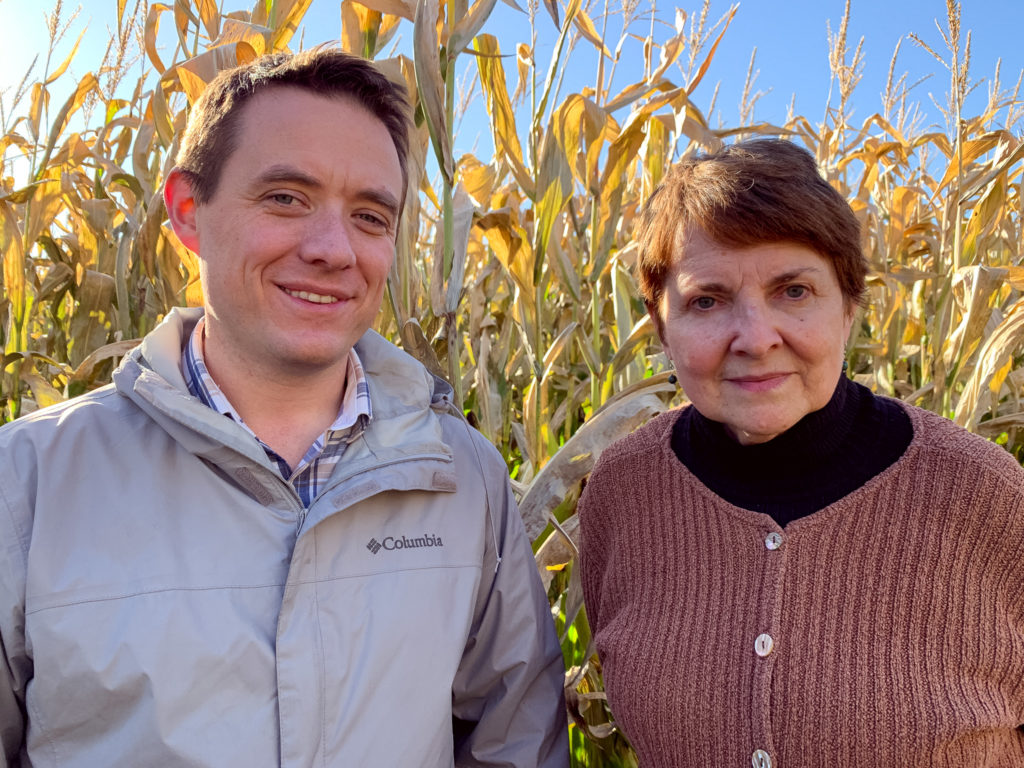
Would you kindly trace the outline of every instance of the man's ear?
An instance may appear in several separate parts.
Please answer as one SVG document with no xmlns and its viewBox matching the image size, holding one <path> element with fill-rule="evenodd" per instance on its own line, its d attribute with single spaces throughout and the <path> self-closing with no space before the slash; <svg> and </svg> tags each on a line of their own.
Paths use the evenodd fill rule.
<svg viewBox="0 0 1024 768">
<path fill-rule="evenodd" d="M 175 233 L 181 242 L 194 253 L 199 254 L 199 242 L 198 229 L 196 221 L 196 202 L 193 195 L 192 186 L 186 174 L 177 168 L 173 168 L 168 175 L 164 187 L 164 199 L 170 222 Z"/>
</svg>

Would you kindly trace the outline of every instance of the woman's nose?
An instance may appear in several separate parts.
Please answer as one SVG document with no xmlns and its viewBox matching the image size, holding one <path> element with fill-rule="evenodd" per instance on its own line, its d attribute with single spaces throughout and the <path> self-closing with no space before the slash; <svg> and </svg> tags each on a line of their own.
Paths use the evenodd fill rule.
<svg viewBox="0 0 1024 768">
<path fill-rule="evenodd" d="M 782 337 L 777 326 L 776 320 L 768 307 L 759 302 L 757 303 L 744 303 L 735 305 L 733 320 L 733 332 L 730 349 L 733 353 L 756 357 L 762 357 L 776 347 L 782 345 Z"/>
</svg>

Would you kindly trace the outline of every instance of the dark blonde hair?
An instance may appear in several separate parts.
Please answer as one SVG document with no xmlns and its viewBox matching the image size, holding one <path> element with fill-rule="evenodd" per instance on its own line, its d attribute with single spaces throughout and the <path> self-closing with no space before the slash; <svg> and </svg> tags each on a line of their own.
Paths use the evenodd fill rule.
<svg viewBox="0 0 1024 768">
<path fill-rule="evenodd" d="M 266 54 L 245 65 L 221 72 L 206 88 L 192 109 L 176 160 L 177 167 L 188 177 L 197 204 L 207 203 L 216 191 L 224 165 L 236 147 L 240 109 L 256 94 L 277 87 L 296 87 L 320 96 L 350 98 L 382 122 L 388 131 L 396 149 L 401 169 L 403 199 L 408 182 L 407 162 L 409 142 L 408 135 L 408 102 L 405 87 L 391 81 L 368 61 L 339 49 L 318 47 L 295 54 L 281 53 Z"/>
<path fill-rule="evenodd" d="M 758 139 L 736 143 L 718 151 L 685 159 L 672 167 L 641 209 L 635 231 L 639 249 L 638 270 L 640 289 L 646 305 L 655 317 L 669 272 L 676 261 L 685 257 L 686 235 L 697 230 L 711 240 L 726 247 L 740 248 L 789 241 L 811 249 L 832 263 L 840 288 L 850 307 L 862 303 L 868 266 L 860 247 L 860 225 L 846 200 L 821 177 L 811 154 L 790 142 L 776 139 Z"/>
</svg>

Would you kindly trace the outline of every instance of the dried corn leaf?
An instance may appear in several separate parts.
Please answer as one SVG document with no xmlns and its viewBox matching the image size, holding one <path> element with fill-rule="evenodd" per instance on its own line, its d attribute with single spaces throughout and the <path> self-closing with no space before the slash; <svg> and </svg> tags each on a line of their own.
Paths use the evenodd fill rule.
<svg viewBox="0 0 1024 768">
<path fill-rule="evenodd" d="M 977 364 L 966 384 L 956 408 L 954 419 L 958 424 L 968 429 L 973 429 L 987 409 L 989 398 L 988 386 L 994 376 L 1005 366 L 1007 358 L 1019 353 L 1024 339 L 1024 298 L 1014 304 L 996 329 L 982 344 Z"/>
<path fill-rule="evenodd" d="M 444 308 L 446 313 L 454 313 L 457 309 L 464 286 L 465 275 L 468 258 L 468 246 L 475 210 L 474 204 L 460 182 L 453 191 L 452 232 L 453 260 L 449 274 L 445 275 L 446 289 Z"/>
<path fill-rule="evenodd" d="M 44 84 L 40 82 L 35 82 L 32 87 L 31 103 L 28 117 L 30 132 L 33 142 L 38 141 L 42 128 L 42 117 L 49 102 L 50 95 Z"/>
<path fill-rule="evenodd" d="M 233 69 L 239 64 L 239 48 L 245 57 L 251 54 L 246 49 L 247 43 L 241 41 L 217 46 L 178 64 L 172 71 L 177 77 L 191 105 L 197 100 L 208 83 L 212 81 L 221 71 Z"/>
<path fill-rule="evenodd" d="M 189 43 L 189 28 L 190 24 L 194 25 L 198 33 L 199 20 L 193 13 L 191 7 L 191 0 L 175 0 L 174 7 L 174 12 L 175 26 L 178 38 L 179 45 L 182 51 L 189 52 L 194 52 L 193 47 Z"/>
<path fill-rule="evenodd" d="M 601 54 L 610 59 L 614 57 L 605 45 L 593 22 L 582 6 L 579 6 L 571 17 L 573 22 L 583 37 L 589 41 Z"/>
<path fill-rule="evenodd" d="M 475 221 L 475 226 L 480 229 L 494 253 L 516 283 L 527 296 L 532 295 L 532 254 L 524 242 L 521 230 L 514 222 L 509 208 L 489 212 Z"/>
<path fill-rule="evenodd" d="M 207 38 L 212 41 L 219 37 L 221 16 L 218 9 L 217 0 L 195 0 L 201 21 L 206 32 Z"/>
<path fill-rule="evenodd" d="M 404 18 L 412 22 L 415 20 L 416 7 L 417 3 L 413 0 L 360 0 L 361 4 L 371 10 L 384 14 Z"/>
<path fill-rule="evenodd" d="M 344 0 L 341 5 L 342 31 L 342 49 L 371 60 L 376 50 L 376 39 L 381 19 L 380 12 L 372 10 L 354 0 Z"/>
<path fill-rule="evenodd" d="M 455 56 L 468 46 L 490 16 L 496 4 L 496 0 L 476 0 L 469 9 L 468 13 L 456 22 L 448 41 L 447 48 L 449 60 L 454 60 Z"/>
<path fill-rule="evenodd" d="M 65 72 L 76 54 L 86 30 L 87 29 L 83 28 L 74 44 L 70 53 L 65 59 L 45 80 L 45 85 L 49 85 L 56 81 Z"/>
<path fill-rule="evenodd" d="M 432 373 L 440 378 L 445 378 L 447 374 L 437 357 L 436 353 L 424 334 L 419 322 L 414 318 L 410 318 L 401 326 L 400 333 L 403 349 L 417 359 Z"/>
<path fill-rule="evenodd" d="M 115 281 L 110 275 L 92 270 L 85 270 L 81 283 L 75 292 L 78 307 L 69 324 L 71 341 L 68 358 L 72 366 L 76 367 L 84 361 L 90 353 L 107 343 L 111 328 L 111 319 L 114 314 L 113 300 L 116 292 Z"/>
<path fill-rule="evenodd" d="M 983 336 L 982 332 L 991 314 L 990 306 L 994 295 L 1002 285 L 1006 274 L 1005 270 L 996 268 L 976 266 L 962 268 L 955 273 L 952 284 L 954 297 L 963 314 L 962 322 L 952 335 L 944 357 L 947 367 L 951 367 L 954 363 L 961 365 L 966 362 L 970 350 L 966 348 L 967 344 L 975 344 Z"/>
<path fill-rule="evenodd" d="M 42 376 L 30 368 L 26 367 L 22 369 L 20 378 L 29 386 L 36 404 L 40 408 L 51 406 L 64 401 L 64 396 Z"/>
<path fill-rule="evenodd" d="M 548 569 L 568 563 L 576 557 L 579 546 L 579 519 L 577 515 L 573 514 L 555 528 L 549 535 L 538 549 L 535 557 L 538 567 L 542 569 Z M 550 573 L 547 580 L 550 581 Z"/>
<path fill-rule="evenodd" d="M 965 168 L 975 161 L 984 154 L 994 149 L 998 143 L 998 136 L 991 134 L 987 134 L 981 138 L 968 141 L 963 144 L 962 153 L 963 157 L 962 161 Z M 949 164 L 943 177 L 935 188 L 935 196 L 945 189 L 950 183 L 958 178 L 961 166 L 956 155 L 951 155 Z"/>
<path fill-rule="evenodd" d="M 438 0 L 420 0 L 417 6 L 414 28 L 413 49 L 417 90 L 439 166 L 446 184 L 454 185 L 454 164 L 446 116 L 445 100 L 442 89 L 444 82 L 441 72 L 439 56 L 439 41 L 437 27 L 439 16 Z"/>
<path fill-rule="evenodd" d="M 203 295 L 200 274 L 199 258 L 182 244 L 170 227 L 160 224 L 158 219 L 156 219 L 161 231 L 163 241 L 174 253 L 188 276 L 185 289 L 185 305 L 194 307 L 203 305 Z"/>
<path fill-rule="evenodd" d="M 476 59 L 482 87 L 486 96 L 486 104 L 493 141 L 497 153 L 509 162 L 512 171 L 520 188 L 530 194 L 533 186 L 530 174 L 523 162 L 523 153 L 519 142 L 514 112 L 507 90 L 504 68 L 500 58 L 500 48 L 495 37 L 488 34 L 481 34 L 474 37 L 474 47 L 478 55 Z"/>
<path fill-rule="evenodd" d="M 85 358 L 74 371 L 71 376 L 71 380 L 89 383 L 93 381 L 96 368 L 102 363 L 108 360 L 118 359 L 124 356 L 140 343 L 141 339 L 128 340 L 115 342 L 105 345 L 94 351 Z"/>
<path fill-rule="evenodd" d="M 197 74 L 181 64 L 177 66 L 176 71 L 180 83 L 185 93 L 190 105 L 194 105 L 205 89 L 207 82 Z"/>
<path fill-rule="evenodd" d="M 1009 152 L 1008 156 L 1000 160 L 996 157 L 994 167 L 975 181 L 965 190 L 961 196 L 961 202 L 965 202 L 971 197 L 997 177 L 1007 172 L 1012 165 L 1020 160 L 1024 159 L 1024 141 L 1021 141 L 1015 149 Z"/>
<path fill-rule="evenodd" d="M 268 25 L 273 30 L 271 38 L 271 51 L 285 50 L 289 42 L 294 35 L 302 18 L 308 10 L 312 0 L 274 0 L 273 7 L 273 17 Z"/>
<path fill-rule="evenodd" d="M 29 217 L 24 225 L 24 232 L 25 242 L 32 243 L 49 228 L 52 222 L 62 208 L 60 172 L 56 169 L 52 169 L 47 179 L 35 187 L 32 204 L 30 208 Z"/>
<path fill-rule="evenodd" d="M 464 155 L 459 161 L 461 183 L 468 194 L 478 206 L 489 207 L 497 179 L 497 174 L 494 166 L 490 164 L 484 165 L 472 155 Z"/>
<path fill-rule="evenodd" d="M 269 27 L 254 24 L 236 19 L 225 18 L 221 20 L 220 35 L 209 46 L 213 48 L 233 43 L 245 42 L 249 44 L 257 55 L 268 53 L 272 31 Z"/>
<path fill-rule="evenodd" d="M 662 402 L 657 396 L 639 388 L 631 396 L 623 397 L 588 420 L 548 461 L 534 479 L 520 503 L 520 510 L 530 541 L 534 540 L 546 527 L 550 513 L 590 471 L 603 450 L 615 440 L 623 437 L 664 409 Z"/>
<path fill-rule="evenodd" d="M 0 230 L 0 251 L 3 255 L 3 292 L 12 305 L 13 312 L 16 318 L 21 318 L 25 309 L 25 276 L 26 266 L 23 235 L 18 217 L 7 201 L 0 199 L 0 213 L 3 219 L 3 226 Z M 8 347 L 6 351 L 12 351 L 9 346 L 12 339 L 8 339 Z"/>
<path fill-rule="evenodd" d="M 686 86 L 686 92 L 690 96 L 703 79 L 712 60 L 723 37 L 738 9 L 738 5 L 733 5 L 729 11 L 722 29 L 709 50 L 708 54 L 702 62 L 697 71 Z"/>
</svg>

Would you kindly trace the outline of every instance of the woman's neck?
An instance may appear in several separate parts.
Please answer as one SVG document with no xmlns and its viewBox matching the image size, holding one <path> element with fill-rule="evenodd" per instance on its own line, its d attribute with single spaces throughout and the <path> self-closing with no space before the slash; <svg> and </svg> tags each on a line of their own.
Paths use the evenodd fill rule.
<svg viewBox="0 0 1024 768">
<path fill-rule="evenodd" d="M 781 525 L 817 511 L 849 494 L 896 461 L 904 452 L 913 435 L 910 419 L 896 401 L 876 397 L 867 389 L 842 376 L 828 405 L 808 415 L 786 432 L 765 443 L 743 446 L 733 440 L 722 424 L 707 419 L 692 407 L 683 410 L 673 430 L 672 447 L 678 457 L 710 490 L 736 506 L 769 514 Z"/>
</svg>

